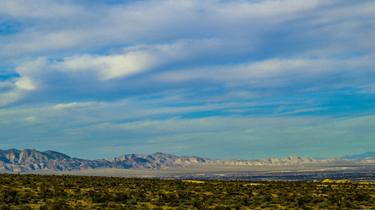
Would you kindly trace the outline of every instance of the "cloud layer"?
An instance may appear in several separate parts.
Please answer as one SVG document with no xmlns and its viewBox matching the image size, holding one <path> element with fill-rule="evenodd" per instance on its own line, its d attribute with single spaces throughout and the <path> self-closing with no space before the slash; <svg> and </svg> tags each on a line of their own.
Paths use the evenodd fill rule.
<svg viewBox="0 0 375 210">
<path fill-rule="evenodd" d="M 356 119 L 371 122 L 375 103 L 374 89 L 375 85 L 375 2 L 368 0 L 359 1 L 349 0 L 269 0 L 255 1 L 251 0 L 165 1 L 81 1 L 66 0 L 58 2 L 47 0 L 3 0 L 0 9 L 0 114 L 0 132 L 10 130 L 0 139 L 7 139 L 6 145 L 33 145 L 42 147 L 43 144 L 66 145 L 67 150 L 77 144 L 93 141 L 106 148 L 105 139 L 111 139 L 108 148 L 129 144 L 133 151 L 150 151 L 154 141 L 173 152 L 183 153 L 183 147 L 194 153 L 204 153 L 192 144 L 200 139 L 213 146 L 210 155 L 214 156 L 229 145 L 239 145 L 228 152 L 228 156 L 243 147 L 259 149 L 263 138 L 269 140 L 269 149 L 276 154 L 285 154 L 272 146 L 282 142 L 290 146 L 284 151 L 294 151 L 304 154 L 318 153 L 320 147 L 299 149 L 296 138 L 322 131 L 326 135 L 320 138 L 339 145 L 343 130 L 353 128 L 352 134 L 348 134 L 341 152 L 347 152 L 350 144 L 359 148 L 369 143 L 370 133 L 362 133 L 363 143 L 358 142 L 360 127 L 346 122 Z M 311 132 L 305 131 L 312 125 L 305 123 L 299 126 L 301 120 L 327 120 L 327 126 L 339 121 L 346 125 L 331 131 L 323 126 L 314 125 Z M 269 129 L 284 130 L 284 124 L 294 129 L 292 133 L 282 131 L 283 139 L 278 143 L 275 136 L 263 135 L 264 131 Z M 49 143 L 29 141 L 30 135 L 37 139 L 51 139 Z M 19 126 L 12 127 L 9 123 L 13 118 L 21 120 Z M 220 140 L 215 132 L 225 130 L 225 139 Z M 249 140 L 246 131 L 257 130 Z M 263 122 L 262 127 L 258 129 L 255 123 L 258 119 Z M 22 137 L 17 134 L 17 129 L 29 134 Z M 101 121 L 88 113 L 99 113 Z M 239 151 L 241 157 L 248 155 L 248 151 Z M 44 107 L 48 112 L 44 113 L 37 107 Z M 95 135 L 89 136 L 84 133 L 93 131 Z M 109 130 L 114 135 L 107 137 Z M 60 123 L 56 128 L 52 122 Z"/>
</svg>

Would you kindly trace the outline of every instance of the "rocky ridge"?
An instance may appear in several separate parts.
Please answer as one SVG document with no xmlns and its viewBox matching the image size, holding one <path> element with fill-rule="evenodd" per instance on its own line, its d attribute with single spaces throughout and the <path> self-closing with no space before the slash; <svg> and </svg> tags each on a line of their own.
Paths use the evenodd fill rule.
<svg viewBox="0 0 375 210">
<path fill-rule="evenodd" d="M 106 160 L 102 159 L 96 160 L 89 160 L 71 157 L 61 153 L 53 151 L 45 151 L 43 152 L 31 149 L 25 149 L 21 150 L 13 149 L 7 150 L 0 150 L 0 172 L 27 172 L 41 170 L 64 171 L 82 170 L 87 169 L 106 168 L 129 169 L 156 169 L 179 168 L 198 166 L 279 166 L 311 164 L 328 163 L 333 163 L 339 161 L 353 161 L 353 160 L 333 159 L 323 160 L 319 160 L 311 158 L 304 158 L 296 156 L 292 156 L 283 158 L 271 158 L 260 160 L 215 160 L 193 156 L 180 156 L 162 153 L 158 152 L 150 155 L 134 154 L 128 154 L 117 157 L 112 160 Z M 356 162 L 367 161 L 371 161 L 368 159 L 364 160 L 355 160 Z"/>
</svg>

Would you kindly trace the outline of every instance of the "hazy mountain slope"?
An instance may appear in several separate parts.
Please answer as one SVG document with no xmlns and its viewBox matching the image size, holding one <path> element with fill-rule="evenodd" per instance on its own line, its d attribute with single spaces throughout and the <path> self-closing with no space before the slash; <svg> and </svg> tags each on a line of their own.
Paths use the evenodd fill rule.
<svg viewBox="0 0 375 210">
<path fill-rule="evenodd" d="M 114 159 L 113 163 L 115 168 L 152 168 L 157 169 L 175 167 L 185 167 L 189 165 L 202 164 L 207 163 L 208 159 L 197 157 L 178 156 L 169 154 L 161 153 L 155 153 L 151 155 L 129 154 L 118 157 Z"/>
<path fill-rule="evenodd" d="M 63 171 L 87 169 L 102 168 L 120 168 L 124 169 L 133 168 L 137 168 L 160 169 L 167 168 L 186 167 L 193 164 L 198 164 L 205 163 L 207 159 L 196 157 L 189 157 L 179 156 L 161 153 L 156 153 L 151 155 L 129 154 L 115 158 L 111 161 L 105 160 L 88 160 L 70 157 L 64 154 L 53 151 L 49 151 L 41 152 L 36 150 L 26 149 L 23 150 L 12 149 L 8 150 L 0 150 L 0 171 L 6 171 L 19 172 L 39 170 L 46 170 Z"/>
<path fill-rule="evenodd" d="M 47 169 L 59 171 L 72 170 L 77 170 L 87 168 L 111 167 L 112 163 L 108 161 L 104 161 L 96 160 L 94 161 L 75 158 L 72 158 L 64 154 L 52 151 L 41 152 L 36 150 L 27 149 L 21 150 L 13 149 L 8 150 L 0 150 L 0 170 L 5 171 L 11 171 L 15 172 L 20 171 L 31 171 L 36 170 Z"/>
<path fill-rule="evenodd" d="M 215 160 L 192 156 L 180 156 L 162 153 L 155 153 L 150 155 L 134 154 L 127 154 L 117 157 L 112 160 L 89 160 L 71 157 L 61 153 L 53 151 L 47 151 L 43 152 L 31 149 L 18 150 L 16 149 L 10 149 L 8 150 L 0 150 L 0 172 L 23 172 L 40 170 L 69 171 L 85 169 L 107 168 L 128 169 L 155 169 L 178 168 L 197 166 L 283 166 L 296 165 L 313 164 L 336 163 L 346 161 L 360 163 L 373 163 L 375 159 L 374 153 L 366 153 L 357 155 L 347 156 L 341 159 L 334 159 L 320 160 L 309 158 L 304 158 L 296 156 L 292 156 L 283 158 L 271 158 L 260 160 Z"/>
<path fill-rule="evenodd" d="M 364 160 L 375 159 L 375 152 L 367 152 L 365 153 L 357 154 L 344 156 L 343 159 L 350 160 Z"/>
</svg>

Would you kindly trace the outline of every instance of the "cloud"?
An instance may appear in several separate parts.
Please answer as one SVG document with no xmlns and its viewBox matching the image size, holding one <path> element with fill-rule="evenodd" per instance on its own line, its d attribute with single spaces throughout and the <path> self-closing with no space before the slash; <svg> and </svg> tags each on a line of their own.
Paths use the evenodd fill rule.
<svg viewBox="0 0 375 210">
<path fill-rule="evenodd" d="M 4 81 L 0 81 L 0 107 L 8 105 L 18 101 L 28 95 L 28 93 L 38 90 L 39 88 L 35 79 L 36 74 L 35 73 L 40 71 L 43 64 L 42 59 L 38 59 L 32 62 L 27 62 L 20 65 L 15 69 L 17 77 L 9 77 Z"/>
<path fill-rule="evenodd" d="M 304 13 L 327 4 L 327 1 L 307 0 L 302 4 L 295 0 L 285 0 L 281 1 L 269 0 L 257 2 L 249 1 L 233 1 L 227 2 L 212 0 L 204 2 L 198 1 L 188 1 L 184 2 L 166 1 L 159 2 L 153 1 L 141 1 L 123 5 L 87 4 L 74 1 L 68 1 L 58 4 L 54 2 L 45 0 L 36 0 L 25 2 L 21 0 L 5 1 L 5 5 L 0 11 L 0 15 L 10 16 L 15 19 L 38 18 L 25 31 L 4 39 L 5 40 L 3 48 L 7 53 L 0 53 L 0 56 L 18 56 L 22 54 L 37 54 L 47 55 L 52 51 L 58 51 L 67 50 L 76 52 L 80 49 L 88 49 L 108 45 L 134 45 L 140 42 L 163 42 L 171 40 L 203 38 L 220 38 L 228 40 L 244 39 L 240 42 L 247 42 L 246 39 L 252 37 L 277 23 L 295 18 Z M 64 17 L 63 23 L 59 20 Z M 253 39 L 248 43 L 243 43 L 248 45 Z M 58 23 L 59 27 L 55 27 Z"/>
<path fill-rule="evenodd" d="M 95 90 L 101 91 L 109 85 L 113 87 L 119 86 L 123 86 L 122 82 L 112 84 L 110 80 L 117 79 L 122 79 L 149 71 L 179 63 L 193 60 L 199 58 L 199 56 L 208 52 L 213 52 L 221 47 L 220 41 L 215 39 L 205 39 L 201 40 L 181 40 L 170 43 L 151 45 L 138 45 L 126 48 L 120 52 L 104 55 L 78 55 L 66 57 L 58 60 L 49 59 L 45 57 L 41 57 L 20 63 L 15 69 L 18 76 L 12 85 L 14 87 L 8 91 L 10 95 L 16 94 L 19 97 L 13 97 L 15 100 L 5 100 L 11 103 L 25 95 L 35 92 L 39 92 L 52 91 L 51 94 L 56 95 L 61 93 L 55 93 L 61 88 L 65 95 L 69 96 L 66 91 L 70 88 L 75 95 L 77 88 L 86 93 Z M 67 83 L 74 85 L 70 87 L 62 87 L 58 84 L 64 85 Z M 81 82 L 84 77 L 85 83 Z M 82 94 L 81 97 L 86 98 Z"/>
<path fill-rule="evenodd" d="M 83 12 L 82 8 L 77 5 L 64 3 L 56 3 L 52 1 L 46 0 L 3 0 L 2 5 L 0 9 L 0 15 L 5 16 L 9 16 L 15 18 L 31 18 L 50 19 L 67 18 L 71 17 Z"/>
<path fill-rule="evenodd" d="M 141 95 L 143 91 L 148 90 L 148 94 L 161 92 L 182 87 L 191 93 L 190 97 L 199 98 L 199 94 L 211 94 L 212 90 L 204 93 L 204 89 L 226 90 L 224 92 L 232 92 L 232 99 L 234 92 L 246 91 L 245 98 L 259 98 L 265 95 L 272 97 L 282 93 L 287 89 L 292 89 L 291 93 L 301 93 L 319 90 L 334 91 L 350 88 L 359 92 L 363 87 L 372 85 L 373 81 L 369 75 L 374 75 L 373 67 L 375 64 L 372 56 L 355 57 L 347 59 L 298 58 L 276 58 L 265 60 L 223 65 L 209 65 L 205 67 L 193 67 L 186 69 L 175 68 L 176 64 L 191 60 L 200 55 L 196 48 L 201 47 L 202 53 L 216 49 L 216 42 L 194 42 L 190 41 L 170 44 L 150 46 L 139 46 L 125 50 L 125 52 L 107 55 L 88 55 L 67 57 L 59 61 L 49 61 L 43 58 L 22 64 L 16 68 L 20 77 L 16 79 L 13 90 L 33 98 L 33 94 L 39 93 L 51 95 L 64 94 L 66 100 L 74 100 L 76 96 L 84 100 L 93 96 L 98 97 L 108 97 L 121 98 L 126 97 L 126 91 L 138 91 Z M 140 74 L 140 77 L 129 77 Z M 331 81 L 334 76 L 338 80 Z M 222 92 L 220 98 L 225 98 Z M 234 98 L 241 98 L 239 94 Z M 197 93 L 195 88 L 200 89 Z M 134 90 L 136 86 L 139 90 Z"/>
<path fill-rule="evenodd" d="M 76 155 L 82 152 L 80 148 L 85 147 L 85 156 L 93 158 L 111 157 L 118 154 L 134 152 L 151 153 L 157 151 L 167 151 L 178 154 L 193 154 L 215 158 L 261 158 L 269 156 L 281 156 L 293 154 L 309 156 L 331 157 L 353 152 L 354 147 L 356 152 L 364 151 L 373 144 L 374 116 L 336 118 L 305 116 L 301 117 L 227 116 L 218 116 L 194 118 L 179 118 L 179 113 L 187 111 L 182 109 L 171 116 L 157 114 L 155 105 L 149 107 L 140 101 L 126 101 L 113 103 L 94 103 L 89 106 L 81 106 L 78 111 L 74 108 L 81 103 L 65 104 L 68 109 L 54 109 L 59 104 L 51 104 L 39 107 L 21 107 L 4 109 L 0 110 L 0 137 L 5 140 L 1 143 L 6 147 L 11 145 L 44 149 L 54 149 Z M 143 115 L 147 110 L 155 112 L 145 116 Z M 168 107 L 164 107 L 163 113 L 168 113 Z M 128 116 L 135 114 L 139 116 Z M 361 139 L 356 141 L 352 139 Z"/>
<path fill-rule="evenodd" d="M 197 1 L 122 1 L 112 5 L 104 1 L 80 1 L 66 0 L 59 2 L 47 0 L 3 0 L 0 9 L 0 25 L 5 23 L 13 27 L 3 26 L 0 36 L 0 75 L 0 92 L 0 139 L 6 139 L 2 145 L 40 146 L 46 149 L 76 148 L 77 155 L 82 145 L 86 145 L 94 157 L 101 148 L 139 152 L 164 149 L 179 152 L 203 153 L 205 148 L 215 148 L 208 154 L 214 157 L 221 153 L 229 156 L 237 151 L 243 158 L 253 152 L 257 156 L 265 156 L 264 152 L 284 154 L 295 151 L 304 154 L 317 154 L 330 155 L 325 148 L 334 148 L 342 143 L 341 152 L 349 151 L 351 146 L 367 148 L 373 144 L 371 131 L 374 110 L 375 58 L 374 1 L 300 0 L 224 1 L 217 0 Z M 323 145 L 314 145 L 317 141 Z"/>
<path fill-rule="evenodd" d="M 70 57 L 66 58 L 62 63 L 55 64 L 64 71 L 93 71 L 97 72 L 100 80 L 105 80 L 128 76 L 154 69 L 166 64 L 170 64 L 176 62 L 176 61 L 187 60 L 198 55 L 199 51 L 212 51 L 212 48 L 217 48 L 218 44 L 215 40 L 190 40 L 186 41 L 179 41 L 171 44 L 149 45 L 144 45 L 132 47 L 123 52 L 125 53 L 100 56 L 87 55 Z"/>
<path fill-rule="evenodd" d="M 246 19 L 254 17 L 272 17 L 289 18 L 292 16 L 305 11 L 313 9 L 326 4 L 330 4 L 335 1 L 310 0 L 303 2 L 296 0 L 288 0 L 280 1 L 268 0 L 263 1 L 240 1 L 224 2 L 216 4 L 212 6 L 213 10 L 217 12 L 219 17 L 229 17 L 229 19 Z"/>
<path fill-rule="evenodd" d="M 53 109 L 58 110 L 62 110 L 77 109 L 89 107 L 95 105 L 95 103 L 89 102 L 70 102 L 72 103 L 67 103 L 57 104 L 53 106 Z"/>
<path fill-rule="evenodd" d="M 22 90 L 33 91 L 31 90 L 36 90 L 37 88 L 35 84 L 28 78 L 21 78 L 17 80 L 15 84 L 16 87 Z"/>
<path fill-rule="evenodd" d="M 356 81 L 365 83 L 372 82 L 367 80 L 369 74 L 374 74 L 373 67 L 375 64 L 372 57 L 364 57 L 353 58 L 344 60 L 338 59 L 295 58 L 281 59 L 276 58 L 260 61 L 232 65 L 226 65 L 203 68 L 190 69 L 184 70 L 163 72 L 155 76 L 155 79 L 166 82 L 182 83 L 196 80 L 224 82 L 230 85 L 251 85 L 254 87 L 283 87 L 292 86 L 298 83 L 302 83 L 309 84 L 310 81 L 318 81 L 334 74 L 339 74 L 351 76 L 355 75 L 358 80 Z M 346 83 L 347 86 L 356 88 L 359 84 L 350 83 Z M 337 85 L 338 82 L 329 85 Z"/>
<path fill-rule="evenodd" d="M 0 93 L 0 107 L 13 103 L 17 101 L 21 98 L 22 98 L 21 93 L 19 92 L 7 92 L 5 93 Z"/>
</svg>

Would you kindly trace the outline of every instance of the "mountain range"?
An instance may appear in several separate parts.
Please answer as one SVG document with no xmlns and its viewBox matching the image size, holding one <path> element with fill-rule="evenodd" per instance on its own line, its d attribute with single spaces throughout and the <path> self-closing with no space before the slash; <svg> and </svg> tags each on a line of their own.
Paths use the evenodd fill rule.
<svg viewBox="0 0 375 210">
<path fill-rule="evenodd" d="M 368 160 L 375 160 L 375 152 L 365 152 L 365 153 L 350 155 L 344 156 L 343 159 L 350 160 L 363 160 L 361 161 Z"/>
<path fill-rule="evenodd" d="M 21 150 L 15 149 L 10 149 L 6 150 L 0 150 L 0 172 L 27 172 L 40 170 L 63 171 L 68 171 L 103 168 L 130 169 L 155 169 L 182 168 L 198 166 L 280 166 L 295 165 L 314 164 L 333 163 L 343 161 L 370 163 L 371 161 L 375 163 L 375 153 L 366 153 L 361 155 L 347 156 L 337 159 L 325 159 L 321 160 L 310 158 L 304 158 L 296 156 L 292 156 L 284 158 L 271 158 L 259 160 L 216 160 L 193 156 L 180 156 L 162 153 L 158 152 L 150 155 L 134 154 L 127 154 L 117 157 L 112 160 L 99 159 L 95 160 L 91 160 L 76 158 L 54 151 L 45 151 L 43 152 L 32 149 L 25 149 Z"/>
</svg>

